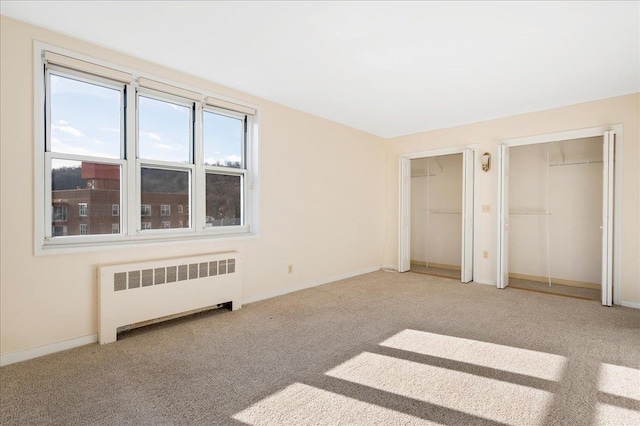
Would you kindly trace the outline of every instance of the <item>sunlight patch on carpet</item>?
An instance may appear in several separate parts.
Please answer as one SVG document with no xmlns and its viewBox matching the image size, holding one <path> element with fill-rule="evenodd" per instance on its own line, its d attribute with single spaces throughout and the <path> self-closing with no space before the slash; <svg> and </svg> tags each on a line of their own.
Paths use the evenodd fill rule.
<svg viewBox="0 0 640 426">
<path fill-rule="evenodd" d="M 597 425 L 634 426 L 640 425 L 640 411 L 632 409 L 620 407 L 608 404 L 599 403 L 597 409 L 597 416 L 595 424 Z"/>
<path fill-rule="evenodd" d="M 381 346 L 457 361 L 547 380 L 558 381 L 562 378 L 566 363 L 566 358 L 558 355 L 507 346 L 491 343 L 421 331 L 406 329 L 382 342 Z"/>
<path fill-rule="evenodd" d="M 600 364 L 600 370 L 598 387 L 600 391 L 610 394 L 636 400 L 640 403 L 640 370 L 632 368 L 604 363 Z"/>
<path fill-rule="evenodd" d="M 380 424 L 391 425 L 438 425 L 438 423 L 431 422 L 423 419 L 314 387 L 299 383 L 295 383 L 272 395 L 256 403 L 232 417 L 237 420 L 254 426 L 267 425 L 335 424 L 364 425 Z"/>
<path fill-rule="evenodd" d="M 552 400 L 553 394 L 547 391 L 457 371 L 378 354 L 364 352 L 326 373 L 329 376 L 454 410 L 494 421 L 512 424 L 525 424 L 529 425 L 540 424 L 544 419 L 548 407 Z"/>
</svg>

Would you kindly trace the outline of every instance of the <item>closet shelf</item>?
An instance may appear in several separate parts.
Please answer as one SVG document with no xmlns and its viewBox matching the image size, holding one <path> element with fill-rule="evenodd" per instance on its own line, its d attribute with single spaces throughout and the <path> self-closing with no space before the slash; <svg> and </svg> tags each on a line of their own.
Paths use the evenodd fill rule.
<svg viewBox="0 0 640 426">
<path fill-rule="evenodd" d="M 427 210 L 427 213 L 432 214 L 437 214 L 448 215 L 446 214 L 453 215 L 461 215 L 462 213 L 463 212 L 449 211 L 431 210 Z"/>
<path fill-rule="evenodd" d="M 549 213 L 541 211 L 520 211 L 516 212 L 509 212 L 509 215 L 530 215 L 545 216 L 549 216 L 552 214 L 550 213 Z"/>
</svg>

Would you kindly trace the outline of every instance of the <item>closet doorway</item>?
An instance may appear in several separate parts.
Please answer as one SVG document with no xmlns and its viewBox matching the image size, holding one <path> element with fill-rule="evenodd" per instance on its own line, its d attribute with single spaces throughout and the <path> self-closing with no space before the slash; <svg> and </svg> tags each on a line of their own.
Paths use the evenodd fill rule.
<svg viewBox="0 0 640 426">
<path fill-rule="evenodd" d="M 470 282 L 473 278 L 473 181 L 475 152 L 469 149 L 451 149 L 424 153 L 416 153 L 401 157 L 400 255 L 399 264 L 399 272 L 409 271 L 456 279 L 462 282 Z"/>
<path fill-rule="evenodd" d="M 462 170 L 463 164 L 462 153 L 415 159 L 411 159 L 411 242 L 410 271 L 420 273 L 461 280 L 462 248 Z"/>
<path fill-rule="evenodd" d="M 508 141 L 499 147 L 498 164 L 499 179 L 498 288 L 510 286 L 521 289 L 598 300 L 608 306 L 612 305 L 616 277 L 614 259 L 614 229 L 615 167 L 615 131 L 611 129 L 587 129 L 587 130 Z"/>
</svg>

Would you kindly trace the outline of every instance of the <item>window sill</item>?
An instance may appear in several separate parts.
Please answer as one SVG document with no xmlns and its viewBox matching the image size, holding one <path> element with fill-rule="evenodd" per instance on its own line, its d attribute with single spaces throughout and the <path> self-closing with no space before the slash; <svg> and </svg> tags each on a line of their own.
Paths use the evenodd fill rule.
<svg viewBox="0 0 640 426">
<path fill-rule="evenodd" d="M 96 241 L 95 236 L 90 242 L 82 237 L 71 237 L 62 241 L 56 237 L 56 241 L 51 240 L 38 243 L 35 248 L 35 256 L 70 254 L 103 251 L 131 248 L 142 248 L 162 246 L 171 243 L 188 244 L 209 241 L 229 242 L 236 241 L 251 240 L 259 238 L 258 234 L 247 230 L 243 232 L 234 231 L 218 232 L 206 231 L 197 234 L 193 232 L 188 234 L 172 235 L 165 233 L 153 235 L 120 236 L 106 235 L 102 241 Z"/>
</svg>

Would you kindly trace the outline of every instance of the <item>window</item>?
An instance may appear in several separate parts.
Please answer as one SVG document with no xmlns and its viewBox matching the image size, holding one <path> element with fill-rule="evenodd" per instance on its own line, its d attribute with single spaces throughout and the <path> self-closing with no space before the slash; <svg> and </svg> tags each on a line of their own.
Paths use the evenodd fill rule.
<svg viewBox="0 0 640 426">
<path fill-rule="evenodd" d="M 55 236 L 63 236 L 67 235 L 67 226 L 59 226 L 57 225 L 52 227 L 52 235 Z"/>
<path fill-rule="evenodd" d="M 243 115 L 210 110 L 205 110 L 203 116 L 203 137 L 205 180 L 205 201 L 206 227 L 227 227 L 244 225 L 243 198 L 242 190 L 246 174 L 244 150 L 245 138 L 245 123 Z"/>
<path fill-rule="evenodd" d="M 45 166 L 47 179 L 45 193 L 54 207 L 59 200 L 78 205 L 78 216 L 87 218 L 89 210 L 102 211 L 112 205 L 120 202 L 124 139 L 122 131 L 124 94 L 125 86 L 111 81 L 49 65 L 46 71 L 46 112 L 47 136 L 45 140 Z M 92 219 L 92 226 L 74 226 L 67 228 L 70 232 L 63 235 L 53 233 L 49 236 L 54 240 L 61 236 L 111 234 L 110 221 L 102 214 Z M 54 212 L 53 223 L 57 219 Z"/>
<path fill-rule="evenodd" d="M 42 159 L 44 181 L 37 183 L 37 206 L 36 231 L 41 243 L 37 250 L 52 247 L 125 243 L 155 239 L 197 238 L 220 235 L 249 234 L 251 221 L 258 219 L 255 211 L 257 195 L 252 186 L 258 162 L 253 153 L 252 131 L 255 112 L 252 108 L 213 97 L 176 84 L 168 84 L 122 70 L 115 65 L 105 66 L 78 58 L 57 54 L 54 48 L 47 50 L 37 43 L 43 54 L 41 79 L 35 78 L 37 93 L 42 93 L 43 112 L 36 110 L 37 117 L 36 160 Z M 67 227 L 69 205 L 72 210 L 71 226 Z M 109 217 L 123 217 L 115 224 Z M 63 238 L 77 234 L 84 239 Z M 78 225 L 75 204 L 82 222 Z"/>
<path fill-rule="evenodd" d="M 67 220 L 67 206 L 65 205 L 55 205 L 55 203 L 52 209 L 52 222 L 66 222 Z"/>
</svg>

